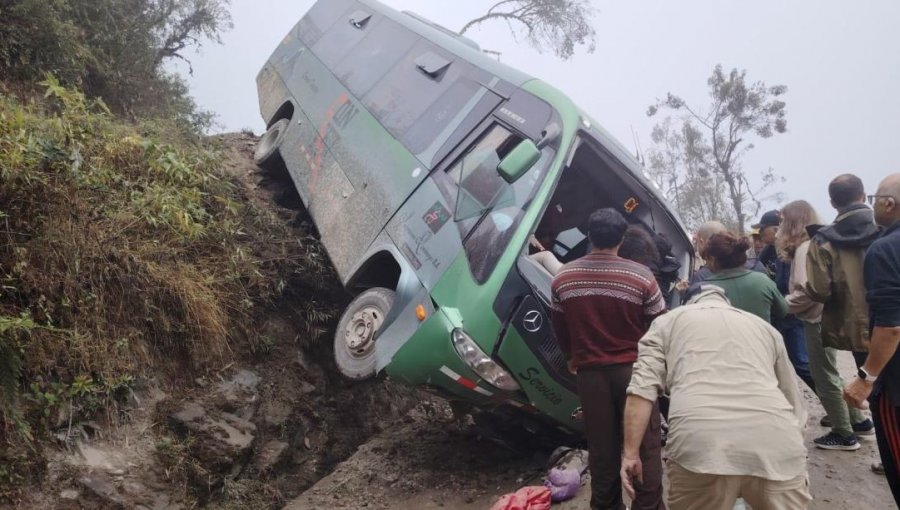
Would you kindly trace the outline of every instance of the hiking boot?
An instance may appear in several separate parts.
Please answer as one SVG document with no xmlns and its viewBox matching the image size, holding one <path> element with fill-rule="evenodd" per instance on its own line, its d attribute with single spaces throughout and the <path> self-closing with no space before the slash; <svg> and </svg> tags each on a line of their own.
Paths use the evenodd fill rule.
<svg viewBox="0 0 900 510">
<path fill-rule="evenodd" d="M 827 415 L 821 419 L 819 423 L 821 427 L 830 428 L 831 428 L 832 424 L 832 423 L 830 419 Z"/>
<path fill-rule="evenodd" d="M 828 450 L 836 450 L 851 451 L 858 450 L 861 446 L 856 436 L 854 435 L 844 437 L 831 432 L 824 436 L 814 439 L 813 441 L 817 448 Z"/>
<path fill-rule="evenodd" d="M 875 434 L 874 424 L 871 419 L 868 418 L 860 422 L 852 425 L 853 432 L 858 436 L 874 436 Z"/>
</svg>

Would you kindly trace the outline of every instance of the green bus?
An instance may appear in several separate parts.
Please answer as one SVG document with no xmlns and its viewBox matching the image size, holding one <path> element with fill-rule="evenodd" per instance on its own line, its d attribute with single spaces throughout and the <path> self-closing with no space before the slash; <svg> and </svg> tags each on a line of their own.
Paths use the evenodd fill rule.
<svg viewBox="0 0 900 510">
<path fill-rule="evenodd" d="M 362 381 L 383 372 L 393 378 L 497 414 L 507 413 L 526 423 L 545 423 L 573 433 L 580 425 L 571 417 L 579 404 L 574 379 L 554 338 L 549 311 L 551 273 L 530 253 L 537 237 L 560 263 L 571 261 L 590 251 L 584 227 L 590 212 L 603 207 L 616 207 L 632 222 L 668 239 L 684 278 L 693 260 L 692 246 L 682 224 L 658 190 L 643 176 L 641 165 L 603 129 L 556 88 L 487 57 L 475 43 L 414 14 L 395 11 L 374 0 L 319 0 L 285 37 L 257 76 L 260 110 L 268 128 L 257 148 L 255 159 L 260 166 L 284 165 L 342 282 L 355 297 L 344 312 L 334 338 L 336 364 L 345 376 Z"/>
</svg>

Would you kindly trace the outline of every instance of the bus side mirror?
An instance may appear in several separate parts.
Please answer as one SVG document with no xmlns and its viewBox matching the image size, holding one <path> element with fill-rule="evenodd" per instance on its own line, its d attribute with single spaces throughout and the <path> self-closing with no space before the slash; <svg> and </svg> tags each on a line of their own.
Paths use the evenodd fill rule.
<svg viewBox="0 0 900 510">
<path fill-rule="evenodd" d="M 541 152 L 532 140 L 526 139 L 519 143 L 500 163 L 497 168 L 498 174 L 508 183 L 514 183 L 532 167 L 540 158 Z"/>
</svg>

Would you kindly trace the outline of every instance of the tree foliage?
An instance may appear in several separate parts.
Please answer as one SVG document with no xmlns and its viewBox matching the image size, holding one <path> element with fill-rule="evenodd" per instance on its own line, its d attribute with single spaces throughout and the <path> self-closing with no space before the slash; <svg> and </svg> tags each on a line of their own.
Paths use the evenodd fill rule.
<svg viewBox="0 0 900 510">
<path fill-rule="evenodd" d="M 219 42 L 219 33 L 231 27 L 231 19 L 226 7 L 228 0 L 0 0 L 0 74 L 18 82 L 34 83 L 49 73 L 59 78 L 62 84 L 80 89 L 89 97 L 102 97 L 114 111 L 137 117 L 160 116 L 181 116 L 195 122 L 201 120 L 182 80 L 165 70 L 165 64 L 172 59 L 188 60 L 187 51 L 207 41 Z"/>
<path fill-rule="evenodd" d="M 464 34 L 473 27 L 489 20 L 501 20 L 506 22 L 514 35 L 522 34 L 538 52 L 549 48 L 556 55 L 564 60 L 573 56 L 576 46 L 582 45 L 587 46 L 588 52 L 594 52 L 596 45 L 596 32 L 591 23 L 595 12 L 588 0 L 503 0 L 492 5 L 485 14 L 466 23 L 459 33 Z"/>
<path fill-rule="evenodd" d="M 733 215 L 724 199 L 726 192 L 723 179 L 709 168 L 711 150 L 702 134 L 693 123 L 685 119 L 675 119 L 668 117 L 654 127 L 650 137 L 654 145 L 648 153 L 647 164 L 649 174 L 659 188 L 663 190 L 678 211 L 688 228 L 693 230 L 703 223 L 715 219 L 728 223 L 733 223 Z"/>
<path fill-rule="evenodd" d="M 704 110 L 689 105 L 680 97 L 671 93 L 648 108 L 648 116 L 655 116 L 661 108 L 681 113 L 678 128 L 672 128 L 672 120 L 668 118 L 654 128 L 653 139 L 655 146 L 651 154 L 650 171 L 689 222 L 693 223 L 716 219 L 722 220 L 740 232 L 744 232 L 747 219 L 758 213 L 764 200 L 779 199 L 779 194 L 766 195 L 773 185 L 783 180 L 770 168 L 762 173 L 755 189 L 752 185 L 742 164 L 743 157 L 754 148 L 752 137 L 765 139 L 787 131 L 786 104 L 781 98 L 788 90 L 784 85 L 767 86 L 761 81 L 748 83 L 745 70 L 732 69 L 727 75 L 718 64 L 707 81 L 710 103 Z"/>
</svg>

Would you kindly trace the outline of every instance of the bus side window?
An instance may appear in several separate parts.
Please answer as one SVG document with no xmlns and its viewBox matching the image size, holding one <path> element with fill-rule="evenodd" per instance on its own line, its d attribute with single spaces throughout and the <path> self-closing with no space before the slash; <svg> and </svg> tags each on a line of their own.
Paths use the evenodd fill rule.
<svg viewBox="0 0 900 510">
<path fill-rule="evenodd" d="M 369 28 L 363 39 L 350 50 L 343 59 L 335 64 L 334 73 L 357 99 L 363 96 L 396 65 L 417 41 L 417 36 L 412 32 L 389 19 L 383 18 Z"/>
<path fill-rule="evenodd" d="M 523 137 L 500 124 L 492 124 L 444 171 L 447 190 L 455 200 L 454 219 L 458 225 L 471 270 L 477 282 L 483 283 L 490 275 L 502 255 L 533 197 L 555 153 L 552 148 L 545 148 L 540 159 L 525 176 L 512 184 L 507 183 L 497 171 L 498 163 L 522 141 Z"/>
<path fill-rule="evenodd" d="M 508 185 L 498 173 L 497 168 L 500 162 L 522 139 L 522 138 L 496 123 L 474 144 L 465 153 L 453 166 L 448 169 L 447 173 L 458 187 L 455 216 L 456 222 L 477 218 L 488 208 L 501 206 L 504 201 L 503 193 L 509 189 Z"/>
</svg>

